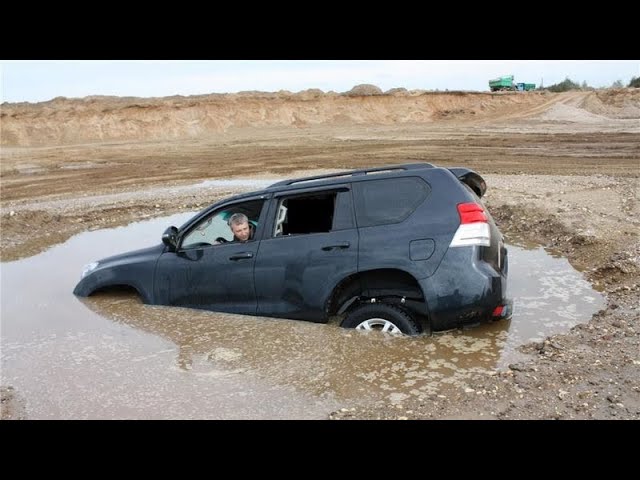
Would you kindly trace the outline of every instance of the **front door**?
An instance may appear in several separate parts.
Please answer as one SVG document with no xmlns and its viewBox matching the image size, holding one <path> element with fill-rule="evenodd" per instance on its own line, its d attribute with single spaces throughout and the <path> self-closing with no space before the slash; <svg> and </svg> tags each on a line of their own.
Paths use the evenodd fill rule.
<svg viewBox="0 0 640 480">
<path fill-rule="evenodd" d="M 259 243 L 257 239 L 261 229 L 259 223 L 264 200 L 252 201 L 229 205 L 217 210 L 181 234 L 180 246 L 176 252 L 166 252 L 161 255 L 157 263 L 154 287 L 159 303 L 171 305 L 205 309 L 223 312 L 250 314 L 256 314 L 256 300 L 253 274 Z M 228 220 L 236 213 L 244 214 L 251 226 L 253 236 L 246 242 L 235 242 Z"/>
</svg>

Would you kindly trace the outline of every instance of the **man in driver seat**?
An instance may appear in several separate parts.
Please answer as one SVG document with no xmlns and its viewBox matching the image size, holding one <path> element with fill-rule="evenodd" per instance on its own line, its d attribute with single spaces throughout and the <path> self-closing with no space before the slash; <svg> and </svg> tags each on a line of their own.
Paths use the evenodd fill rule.
<svg viewBox="0 0 640 480">
<path fill-rule="evenodd" d="M 248 217 L 242 213 L 235 213 L 228 219 L 228 224 L 234 236 L 233 239 L 234 242 L 239 242 L 243 243 L 247 242 L 253 238 L 255 230 L 252 224 L 250 224 Z"/>
</svg>

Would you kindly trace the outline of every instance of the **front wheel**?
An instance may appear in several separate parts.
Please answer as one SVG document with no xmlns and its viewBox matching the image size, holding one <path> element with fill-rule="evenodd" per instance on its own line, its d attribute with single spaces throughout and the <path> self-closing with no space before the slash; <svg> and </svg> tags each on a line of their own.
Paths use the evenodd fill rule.
<svg viewBox="0 0 640 480">
<path fill-rule="evenodd" d="M 420 327 L 408 312 L 396 306 L 382 303 L 375 304 L 364 304 L 353 309 L 340 324 L 344 328 L 354 328 L 358 330 L 378 330 L 386 333 L 397 334 L 416 335 L 422 332 Z"/>
</svg>

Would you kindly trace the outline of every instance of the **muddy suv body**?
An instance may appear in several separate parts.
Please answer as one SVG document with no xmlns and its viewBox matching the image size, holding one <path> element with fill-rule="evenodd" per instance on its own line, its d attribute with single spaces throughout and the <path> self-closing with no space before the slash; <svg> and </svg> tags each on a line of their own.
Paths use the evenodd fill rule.
<svg viewBox="0 0 640 480">
<path fill-rule="evenodd" d="M 501 235 L 481 200 L 487 186 L 479 174 L 464 168 L 441 168 L 421 162 L 282 181 L 263 190 L 232 197 L 208 207 L 178 228 L 169 226 L 158 246 L 104 259 L 87 266 L 73 293 L 85 297 L 100 289 L 117 286 L 134 287 L 145 303 L 200 308 L 216 311 L 324 322 L 336 316 L 342 326 L 416 334 L 424 331 L 448 329 L 511 316 L 511 303 L 506 296 L 508 261 Z M 226 222 L 232 213 L 245 213 L 254 228 L 253 239 L 244 243 L 234 242 Z"/>
</svg>

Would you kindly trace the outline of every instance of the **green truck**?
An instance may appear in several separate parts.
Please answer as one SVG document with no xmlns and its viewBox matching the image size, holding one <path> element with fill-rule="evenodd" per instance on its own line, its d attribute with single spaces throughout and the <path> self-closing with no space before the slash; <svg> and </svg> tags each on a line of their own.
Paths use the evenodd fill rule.
<svg viewBox="0 0 640 480">
<path fill-rule="evenodd" d="M 490 80 L 489 83 L 490 90 L 493 92 L 498 91 L 527 91 L 534 90 L 536 85 L 532 83 L 514 83 L 514 75 L 505 76 Z"/>
</svg>

